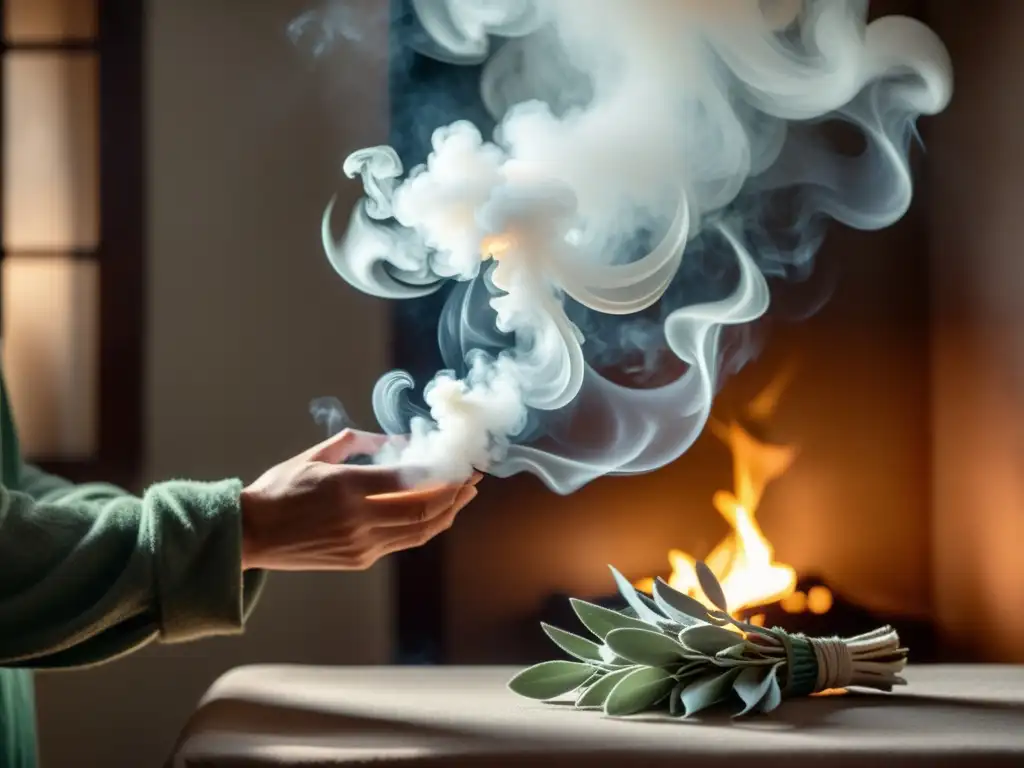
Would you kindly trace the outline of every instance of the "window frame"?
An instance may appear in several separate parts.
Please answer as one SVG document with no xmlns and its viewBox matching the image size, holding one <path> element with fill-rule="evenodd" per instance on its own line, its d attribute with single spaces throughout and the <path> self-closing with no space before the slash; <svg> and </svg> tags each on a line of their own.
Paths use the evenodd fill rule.
<svg viewBox="0 0 1024 768">
<path fill-rule="evenodd" d="M 26 456 L 26 460 L 72 481 L 103 480 L 129 487 L 136 482 L 142 466 L 144 445 L 143 340 L 145 335 L 147 192 L 144 96 L 145 72 L 145 3 L 141 0 L 96 0 L 98 21 L 95 38 L 8 42 L 5 27 L 7 1 L 0 0 L 0 53 L 21 52 L 71 53 L 84 51 L 95 52 L 98 58 L 99 172 L 99 243 L 95 249 L 61 252 L 39 251 L 39 257 L 61 256 L 94 261 L 99 265 L 99 333 L 97 443 L 92 457 L 73 460 L 56 456 Z M 8 255 L 0 218 L 0 262 Z M 0 91 L 0 141 L 4 140 L 3 125 L 5 104 Z M 31 257 L 33 252 L 17 251 L 18 258 Z M 0 209 L 3 203 L 4 185 L 0 178 Z"/>
</svg>

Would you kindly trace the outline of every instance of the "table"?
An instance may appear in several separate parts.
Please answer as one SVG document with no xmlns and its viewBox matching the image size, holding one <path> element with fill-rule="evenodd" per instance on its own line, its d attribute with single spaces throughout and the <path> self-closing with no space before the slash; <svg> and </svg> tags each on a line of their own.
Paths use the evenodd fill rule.
<svg viewBox="0 0 1024 768">
<path fill-rule="evenodd" d="M 176 768 L 218 768 L 362 765 L 387 766 L 510 766 L 614 768 L 636 765 L 682 768 L 737 766 L 763 768 L 860 768 L 879 760 L 878 766 L 1024 766 L 1024 666 L 986 665 L 934 665 L 908 668 L 909 687 L 891 695 L 860 693 L 788 701 L 773 714 L 735 721 L 725 714 L 685 722 L 654 714 L 614 721 L 594 712 L 523 700 L 508 692 L 504 685 L 517 669 L 505 667 L 356 667 L 252 666 L 235 669 L 215 682 L 187 724 L 167 765 Z"/>
</svg>

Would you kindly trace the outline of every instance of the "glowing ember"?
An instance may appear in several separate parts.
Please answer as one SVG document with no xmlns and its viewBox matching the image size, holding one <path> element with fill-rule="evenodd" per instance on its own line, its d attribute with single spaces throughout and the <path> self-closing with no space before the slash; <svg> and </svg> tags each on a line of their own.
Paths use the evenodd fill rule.
<svg viewBox="0 0 1024 768">
<path fill-rule="evenodd" d="M 512 237 L 508 235 L 495 235 L 484 238 L 481 243 L 481 256 L 482 260 L 493 259 L 497 261 L 514 246 L 514 241 Z"/>
<path fill-rule="evenodd" d="M 766 486 L 785 473 L 795 459 L 797 450 L 794 446 L 770 444 L 757 440 L 740 424 L 734 421 L 728 424 L 712 421 L 709 425 L 713 433 L 729 447 L 734 461 L 734 486 L 732 491 L 718 491 L 711 502 L 729 525 L 731 531 L 704 559 L 721 584 L 731 610 L 735 616 L 748 613 L 754 608 L 778 602 L 786 612 L 799 613 L 806 611 L 825 613 L 831 608 L 832 595 L 825 587 L 816 587 L 807 593 L 795 591 L 797 579 L 793 567 L 774 561 L 774 550 L 757 523 L 755 516 Z M 710 608 L 712 604 L 700 588 L 696 573 L 694 556 L 674 548 L 668 555 L 672 571 L 668 581 L 673 588 L 687 593 Z M 774 413 L 779 398 L 792 373 L 788 368 L 754 400 L 748 409 L 748 416 L 761 421 Z M 637 588 L 649 592 L 653 586 L 653 579 L 644 579 L 636 584 Z M 748 620 L 759 625 L 764 616 L 754 615 Z"/>
</svg>

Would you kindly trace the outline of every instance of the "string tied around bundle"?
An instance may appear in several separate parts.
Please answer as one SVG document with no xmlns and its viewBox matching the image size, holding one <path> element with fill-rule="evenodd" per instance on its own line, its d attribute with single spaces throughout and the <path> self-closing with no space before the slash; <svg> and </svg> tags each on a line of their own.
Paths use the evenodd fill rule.
<svg viewBox="0 0 1024 768">
<path fill-rule="evenodd" d="M 768 632 L 777 638 L 785 652 L 786 662 L 783 672 L 782 692 L 785 697 L 802 696 L 850 687 L 861 687 L 887 691 L 906 682 L 900 675 L 907 663 L 907 649 L 902 647 L 897 632 L 889 625 L 870 632 L 851 637 L 811 637 L 801 634 L 791 634 L 775 627 Z"/>
</svg>

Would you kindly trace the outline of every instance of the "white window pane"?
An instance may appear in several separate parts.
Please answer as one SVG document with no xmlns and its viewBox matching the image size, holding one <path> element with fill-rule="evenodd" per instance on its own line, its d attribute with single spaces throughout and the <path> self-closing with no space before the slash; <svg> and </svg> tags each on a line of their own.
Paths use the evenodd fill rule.
<svg viewBox="0 0 1024 768">
<path fill-rule="evenodd" d="M 5 13 L 4 24 L 6 39 L 15 43 L 67 39 L 91 39 L 97 35 L 97 17 L 96 0 L 5 0 Z"/>
<path fill-rule="evenodd" d="M 99 238 L 98 62 L 94 53 L 8 52 L 4 61 L 4 244 L 8 251 L 29 250 L 65 251 L 95 248 Z"/>
<path fill-rule="evenodd" d="M 18 256 L 14 254 L 4 259 L 2 281 L 3 367 L 24 453 L 31 457 L 74 459 L 91 457 L 96 452 L 98 431 L 99 337 L 99 267 L 95 262 L 63 257 Z"/>
</svg>

